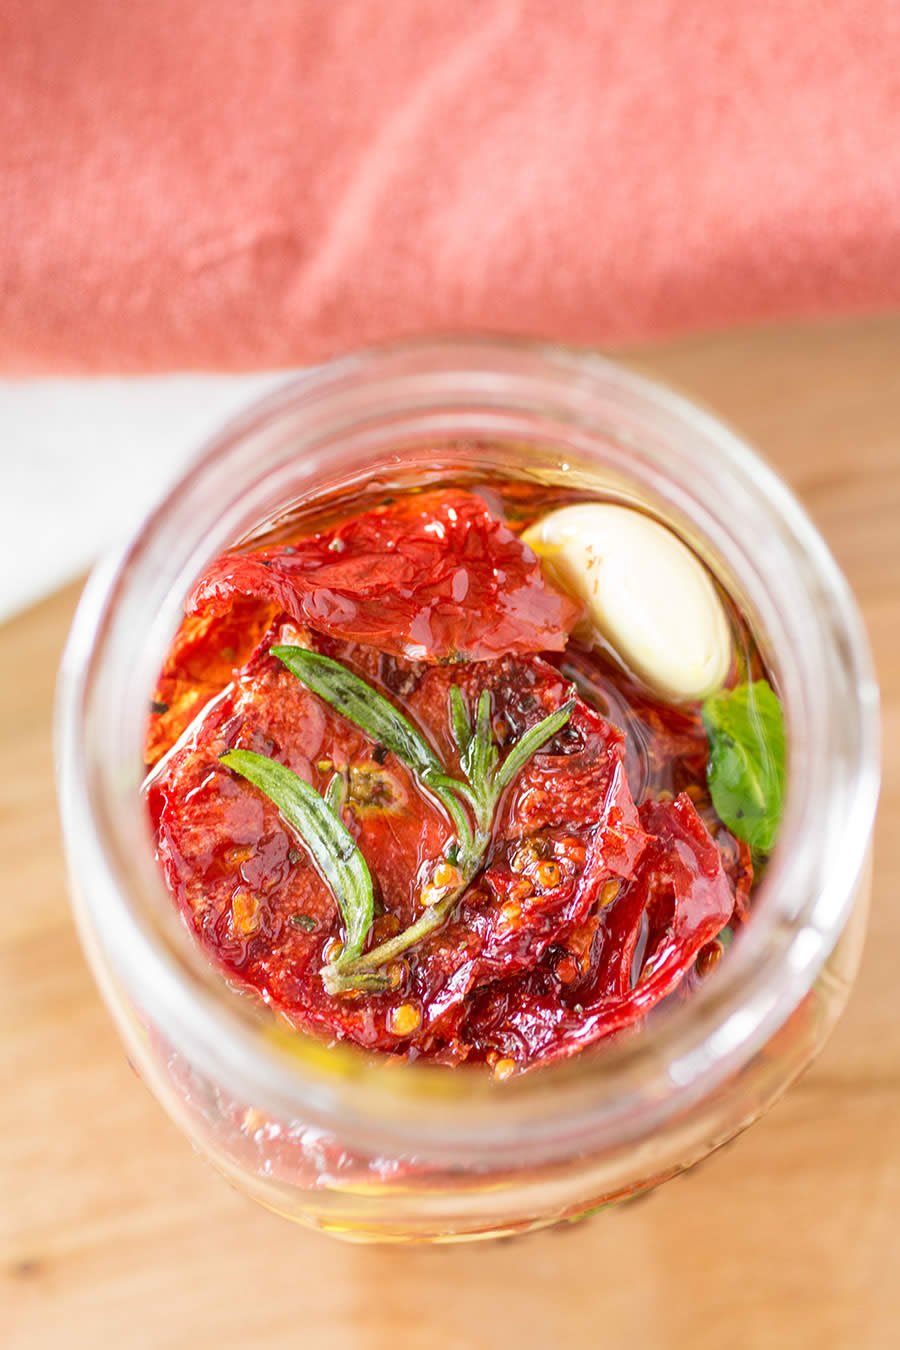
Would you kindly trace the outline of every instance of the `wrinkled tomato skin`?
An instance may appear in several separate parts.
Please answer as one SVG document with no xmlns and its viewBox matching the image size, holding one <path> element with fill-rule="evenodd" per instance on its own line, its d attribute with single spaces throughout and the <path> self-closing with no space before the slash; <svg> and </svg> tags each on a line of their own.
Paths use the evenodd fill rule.
<svg viewBox="0 0 900 1350">
<path fill-rule="evenodd" d="M 188 609 L 195 614 L 216 616 L 227 613 L 240 595 L 271 605 L 318 633 L 371 646 L 383 652 L 413 660 L 447 662 L 492 659 L 504 654 L 562 650 L 580 607 L 545 582 L 536 556 L 472 493 L 455 489 L 411 495 L 292 544 L 223 556 L 206 571 L 191 596 Z"/>
<path fill-rule="evenodd" d="M 231 679 L 234 671 L 242 667 L 271 625 L 276 611 L 254 597 L 236 596 L 234 605 L 223 615 L 197 614 L 185 618 L 168 653 L 153 694 L 145 741 L 145 763 L 151 768 L 187 728 L 204 707 Z"/>
<path fill-rule="evenodd" d="M 590 971 L 578 985 L 566 989 L 548 966 L 542 966 L 517 981 L 486 991 L 473 1005 L 463 1033 L 485 1054 L 491 1052 L 526 1062 L 566 1057 L 634 1024 L 677 986 L 706 942 L 715 937 L 730 920 L 735 898 L 717 850 L 690 799 L 684 794 L 671 803 L 646 803 L 639 815 L 651 838 L 630 881 L 603 915 Z M 639 937 L 646 939 L 637 973 L 632 969 Z"/>
</svg>

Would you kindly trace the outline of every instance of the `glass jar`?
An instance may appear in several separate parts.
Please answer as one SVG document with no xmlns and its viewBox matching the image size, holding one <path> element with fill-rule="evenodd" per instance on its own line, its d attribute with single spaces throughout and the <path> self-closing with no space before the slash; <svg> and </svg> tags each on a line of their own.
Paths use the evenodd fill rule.
<svg viewBox="0 0 900 1350">
<path fill-rule="evenodd" d="M 503 1234 L 574 1218 L 661 1181 L 697 1161 L 758 1117 L 820 1049 L 844 1003 L 858 963 L 868 894 L 868 857 L 878 781 L 878 701 L 865 634 L 847 586 L 819 535 L 786 487 L 743 443 L 707 413 L 596 356 L 542 344 L 450 339 L 422 341 L 352 355 L 297 378 L 221 432 L 152 511 L 119 558 L 100 567 L 87 585 L 64 659 L 58 707 L 59 790 L 77 921 L 93 969 L 140 1074 L 193 1143 L 246 1193 L 292 1219 L 355 1239 L 447 1240 Z M 212 558 L 300 502 L 381 485 L 436 482 L 450 474 L 482 478 L 493 473 L 551 486 L 567 485 L 640 505 L 671 524 L 707 562 L 748 618 L 784 698 L 789 740 L 788 793 L 779 844 L 755 897 L 753 918 L 689 1001 L 655 1010 L 639 1035 L 616 1038 L 567 1062 L 500 1082 L 478 1072 L 374 1061 L 358 1050 L 313 1042 L 235 992 L 210 968 L 178 917 L 157 869 L 141 794 L 142 744 L 149 695 L 193 580 Z"/>
</svg>

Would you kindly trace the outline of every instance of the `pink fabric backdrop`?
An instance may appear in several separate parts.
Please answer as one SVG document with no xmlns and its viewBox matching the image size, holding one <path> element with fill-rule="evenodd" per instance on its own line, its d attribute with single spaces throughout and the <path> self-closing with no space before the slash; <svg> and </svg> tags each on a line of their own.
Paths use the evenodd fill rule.
<svg viewBox="0 0 900 1350">
<path fill-rule="evenodd" d="M 0 0 L 0 365 L 9 371 L 239 369 L 305 362 L 361 342 L 425 329 L 480 328 L 543 334 L 596 343 L 760 318 L 882 308 L 900 304 L 900 0 L 458 0 Z"/>
</svg>

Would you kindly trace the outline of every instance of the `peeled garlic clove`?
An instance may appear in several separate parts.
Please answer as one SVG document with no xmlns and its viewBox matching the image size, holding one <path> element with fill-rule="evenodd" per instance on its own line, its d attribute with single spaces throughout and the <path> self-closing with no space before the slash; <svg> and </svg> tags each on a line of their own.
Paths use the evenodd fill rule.
<svg viewBox="0 0 900 1350">
<path fill-rule="evenodd" d="M 662 698 L 674 702 L 700 700 L 721 686 L 729 672 L 732 656 L 732 641 L 727 617 L 712 579 L 697 557 L 666 527 L 635 509 L 611 503 L 587 503 L 554 510 L 526 531 L 523 537 L 559 585 L 585 604 L 592 624 L 603 634 L 628 667 Z"/>
</svg>

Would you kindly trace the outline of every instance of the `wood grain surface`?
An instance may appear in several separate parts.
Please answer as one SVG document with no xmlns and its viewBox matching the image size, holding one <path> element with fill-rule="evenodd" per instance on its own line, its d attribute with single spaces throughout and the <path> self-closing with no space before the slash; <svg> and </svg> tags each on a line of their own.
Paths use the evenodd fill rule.
<svg viewBox="0 0 900 1350">
<path fill-rule="evenodd" d="M 130 1070 L 80 954 L 67 907 L 52 782 L 51 707 L 56 666 L 79 588 L 71 587 L 0 629 L 0 854 L 4 862 L 0 962 L 0 1345 L 16 1350 L 109 1347 L 131 1350 L 252 1350 L 303 1345 L 317 1350 L 585 1346 L 705 1350 L 807 1347 L 859 1350 L 900 1346 L 900 537 L 900 319 L 889 318 L 697 338 L 624 356 L 634 367 L 668 381 L 717 411 L 754 441 L 799 492 L 850 577 L 868 621 L 883 689 L 885 775 L 876 848 L 874 907 L 863 969 L 848 1010 L 824 1054 L 778 1106 L 734 1145 L 647 1198 L 570 1229 L 468 1248 L 355 1248 L 288 1225 L 237 1195 L 193 1153 Z"/>
</svg>

